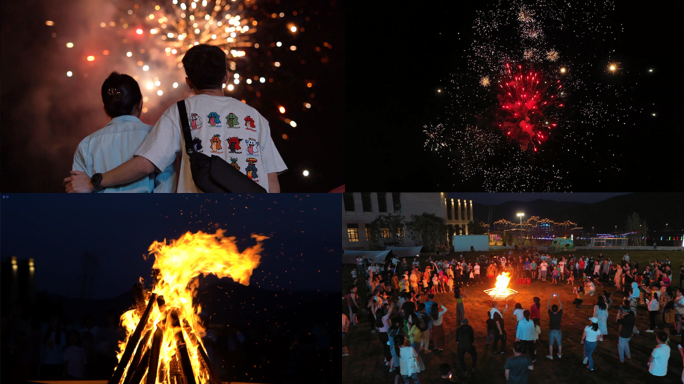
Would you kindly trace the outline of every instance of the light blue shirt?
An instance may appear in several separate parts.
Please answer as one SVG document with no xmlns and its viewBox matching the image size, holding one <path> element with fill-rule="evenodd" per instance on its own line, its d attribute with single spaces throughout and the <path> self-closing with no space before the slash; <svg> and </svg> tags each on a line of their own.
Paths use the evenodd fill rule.
<svg viewBox="0 0 684 384">
<path fill-rule="evenodd" d="M 531 319 L 526 321 L 524 318 L 518 323 L 517 327 L 516 338 L 527 341 L 531 341 L 535 340 L 535 328 L 534 323 Z"/>
<path fill-rule="evenodd" d="M 103 173 L 113 169 L 133 158 L 135 152 L 147 136 L 152 127 L 144 123 L 134 116 L 128 115 L 123 115 L 114 118 L 106 126 L 83 139 L 75 152 L 72 169 L 82 171 L 91 176 L 96 173 Z M 109 188 L 101 191 L 107 193 L 161 193 L 176 192 L 177 177 L 172 164 L 159 174 L 153 173 L 134 182 Z"/>
</svg>

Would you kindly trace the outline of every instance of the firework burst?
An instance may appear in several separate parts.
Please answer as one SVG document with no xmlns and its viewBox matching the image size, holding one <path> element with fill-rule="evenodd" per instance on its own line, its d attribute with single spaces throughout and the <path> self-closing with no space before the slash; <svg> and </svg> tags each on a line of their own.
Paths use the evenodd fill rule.
<svg viewBox="0 0 684 384">
<path fill-rule="evenodd" d="M 439 126 L 426 125 L 423 130 L 428 136 L 426 148 L 440 152 L 461 179 L 477 179 L 487 191 L 549 191 L 572 190 L 572 183 L 568 176 L 578 169 L 590 170 L 598 181 L 607 174 L 620 172 L 618 146 L 604 145 L 618 137 L 632 108 L 623 106 L 620 97 L 627 91 L 620 85 L 596 82 L 595 66 L 613 53 L 616 31 L 607 15 L 615 9 L 611 0 L 590 0 L 585 2 L 498 0 L 490 10 L 478 11 L 474 23 L 474 37 L 467 55 L 468 66 L 453 73 L 447 80 L 444 90 L 451 102 L 439 117 Z M 572 44 L 560 50 L 554 47 L 561 41 L 592 42 L 591 50 Z M 615 75 L 620 69 L 618 63 L 611 62 L 605 71 Z M 597 155 L 604 150 L 609 156 Z M 587 62 L 587 56 L 596 59 Z M 597 95 L 601 100 L 592 100 Z"/>
</svg>

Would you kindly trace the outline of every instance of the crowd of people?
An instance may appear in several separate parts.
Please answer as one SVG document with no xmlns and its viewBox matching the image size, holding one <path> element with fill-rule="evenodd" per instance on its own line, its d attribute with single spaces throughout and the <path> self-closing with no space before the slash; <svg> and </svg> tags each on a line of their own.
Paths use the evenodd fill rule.
<svg viewBox="0 0 684 384">
<path fill-rule="evenodd" d="M 378 335 L 383 348 L 384 363 L 394 375 L 396 383 L 420 382 L 419 374 L 426 369 L 422 357 L 427 353 L 442 353 L 445 345 L 445 326 L 442 315 L 453 309 L 456 313 L 456 349 L 460 375 L 466 377 L 475 373 L 477 368 L 477 354 L 474 332 L 466 315 L 463 299 L 467 297 L 467 287 L 479 284 L 493 285 L 495 276 L 507 271 L 513 279 L 531 279 L 556 284 L 564 282 L 573 286 L 574 306 L 579 309 L 590 296 L 594 299 L 593 312 L 582 332 L 576 339 L 583 345 L 583 363 L 588 371 L 595 371 L 593 352 L 608 332 L 609 310 L 618 307 L 616 321 L 620 329 L 616 355 L 621 363 L 631 358 L 629 343 L 632 335 L 640 333 L 635 324 L 638 304 L 645 305 L 649 312 L 650 326 L 645 332 L 656 332 L 657 343 L 648 361 L 648 371 L 653 383 L 665 381 L 670 354 L 669 333 L 662 332 L 667 325 L 673 324 L 673 334 L 680 336 L 684 302 L 681 289 L 672 287 L 672 271 L 669 259 L 650 261 L 642 270 L 636 261 L 630 262 L 628 252 L 616 263 L 600 254 L 597 258 L 573 255 L 558 257 L 529 249 L 496 256 L 480 256 L 468 262 L 462 254 L 449 260 L 428 258 L 424 266 L 417 258 L 391 258 L 382 263 L 374 263 L 360 257 L 352 273 L 353 284 L 347 289 L 343 298 L 343 322 L 352 327 L 362 327 L 361 321 L 368 321 L 370 332 Z M 528 372 L 533 370 L 540 348 L 538 344 L 541 334 L 541 299 L 535 296 L 528 310 L 518 302 L 512 312 L 516 322 L 513 351 L 503 368 L 508 383 L 527 383 Z M 563 306 L 559 294 L 551 294 L 547 304 L 548 326 L 546 330 L 549 342 L 547 359 L 562 359 L 562 330 Z M 501 309 L 498 302 L 492 302 L 487 318 L 486 348 L 497 354 L 506 354 L 507 333 L 504 324 L 508 305 Z M 456 300 L 456 309 L 448 308 L 438 299 L 443 294 L 453 295 Z M 451 378 L 451 366 L 442 364 L 439 368 L 440 379 L 446 382 Z M 614 304 L 615 290 L 624 292 L 624 301 Z M 469 370 L 465 362 L 465 354 L 471 355 L 472 365 Z M 343 357 L 350 354 L 345 342 L 343 332 Z M 368 294 L 359 297 L 359 286 Z M 557 354 L 552 353 L 557 345 Z M 680 271 L 684 274 L 684 263 Z"/>
</svg>

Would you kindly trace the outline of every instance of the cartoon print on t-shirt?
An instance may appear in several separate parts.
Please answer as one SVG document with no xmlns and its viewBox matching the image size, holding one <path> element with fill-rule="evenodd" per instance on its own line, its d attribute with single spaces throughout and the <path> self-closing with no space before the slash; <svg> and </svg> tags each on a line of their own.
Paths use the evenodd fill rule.
<svg viewBox="0 0 684 384">
<path fill-rule="evenodd" d="M 216 153 L 220 154 L 224 153 L 222 151 L 220 135 L 216 133 L 211 139 L 211 153 Z"/>
<path fill-rule="evenodd" d="M 249 138 L 245 140 L 245 144 L 249 145 L 248 146 L 247 150 L 249 154 L 255 156 L 259 156 L 258 149 L 259 143 L 253 138 Z"/>
<path fill-rule="evenodd" d="M 246 160 L 249 164 L 245 169 L 249 178 L 256 182 L 258 182 L 257 168 L 256 168 L 255 164 L 257 163 L 257 159 L 253 158 L 247 158 Z"/>
<path fill-rule="evenodd" d="M 236 151 L 241 149 L 239 143 L 243 140 L 237 137 L 230 137 L 227 139 L 229 146 L 229 153 L 234 153 L 239 154 L 243 152 L 241 152 Z"/>
<path fill-rule="evenodd" d="M 190 117 L 190 124 L 191 130 L 195 130 L 203 128 L 202 127 L 202 122 L 201 118 L 198 114 L 194 113 L 192 113 Z"/>
<path fill-rule="evenodd" d="M 231 165 L 236 169 L 239 171 L 240 169 L 239 165 L 237 164 L 238 158 L 235 158 L 231 157 L 230 160 L 231 161 L 230 165 Z"/>
<path fill-rule="evenodd" d="M 254 121 L 250 116 L 247 116 L 245 119 L 246 129 L 251 131 L 256 132 L 256 129 L 253 128 L 255 128 Z"/>
<path fill-rule="evenodd" d="M 223 127 L 221 125 L 220 117 L 217 112 L 212 112 L 207 116 L 208 118 L 209 124 L 211 127 L 215 127 L 219 128 Z"/>
<path fill-rule="evenodd" d="M 229 128 L 240 128 L 239 125 L 239 120 L 237 116 L 233 113 L 229 113 L 226 117 L 227 123 Z"/>
</svg>

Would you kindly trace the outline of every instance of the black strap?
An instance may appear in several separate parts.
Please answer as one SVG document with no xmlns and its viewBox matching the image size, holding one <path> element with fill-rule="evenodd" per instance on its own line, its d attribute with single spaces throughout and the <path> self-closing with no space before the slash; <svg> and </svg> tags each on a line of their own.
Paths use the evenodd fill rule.
<svg viewBox="0 0 684 384">
<path fill-rule="evenodd" d="M 177 102 L 177 106 L 178 106 L 181 124 L 183 134 L 185 143 L 186 151 L 188 155 L 194 153 L 194 146 L 192 141 L 192 137 L 188 121 L 187 111 L 185 105 L 184 100 L 182 100 Z"/>
</svg>

